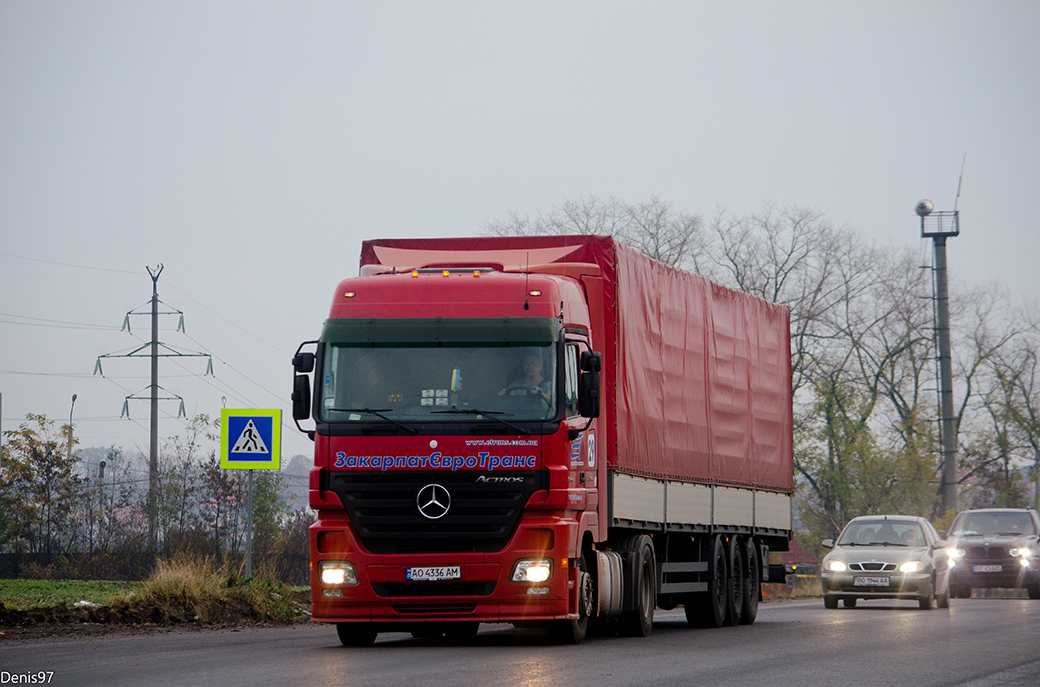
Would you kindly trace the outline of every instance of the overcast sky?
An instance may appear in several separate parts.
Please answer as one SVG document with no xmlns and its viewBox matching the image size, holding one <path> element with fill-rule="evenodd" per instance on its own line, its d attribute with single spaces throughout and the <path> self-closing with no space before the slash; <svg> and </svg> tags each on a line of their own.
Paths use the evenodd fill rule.
<svg viewBox="0 0 1040 687">
<path fill-rule="evenodd" d="M 0 387 L 3 430 L 15 429 L 29 412 L 67 423 L 73 394 L 75 433 L 82 446 L 113 446 L 148 453 L 148 403 L 130 401 L 130 420 L 119 418 L 126 395 L 147 396 L 149 368 L 146 358 L 105 360 L 104 377 L 91 375 L 98 355 L 129 352 L 149 341 L 148 316 L 133 316 L 131 334 L 119 331 L 128 310 L 146 311 L 153 284 L 144 267 L 165 265 L 157 286 L 166 310 L 183 310 L 187 334 L 176 332 L 177 316 L 163 317 L 160 340 L 179 351 L 213 354 L 215 377 L 203 377 L 204 359 L 162 360 L 159 379 L 165 395 L 183 397 L 188 416 L 229 407 L 287 408 L 296 345 L 318 335 L 337 281 L 357 273 L 360 242 L 366 238 L 477 235 L 488 220 L 547 210 L 569 198 L 597 195 L 635 203 L 656 196 L 682 211 L 711 216 L 718 207 L 745 214 L 772 205 L 809 207 L 883 245 L 922 247 L 914 204 L 929 197 L 941 211 L 953 209 L 962 162 L 967 155 L 960 200 L 961 235 L 949 243 L 950 278 L 967 283 L 999 282 L 1018 298 L 1035 301 L 1040 289 L 1040 222 L 1034 206 L 1040 186 L 1040 2 L 520 2 L 64 2 L 0 0 Z M 310 453 L 311 445 L 286 419 L 283 454 Z M 164 401 L 160 436 L 182 434 L 175 401 Z"/>
</svg>

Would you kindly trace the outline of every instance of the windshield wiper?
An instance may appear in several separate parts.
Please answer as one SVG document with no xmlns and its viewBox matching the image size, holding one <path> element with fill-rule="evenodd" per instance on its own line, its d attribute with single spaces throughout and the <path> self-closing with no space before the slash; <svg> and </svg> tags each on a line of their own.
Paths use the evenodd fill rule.
<svg viewBox="0 0 1040 687">
<path fill-rule="evenodd" d="M 351 408 L 342 409 L 337 407 L 335 410 L 341 412 L 362 412 L 372 414 L 411 434 L 417 434 L 416 428 L 409 427 L 383 414 L 394 410 L 392 409 Z"/>
<path fill-rule="evenodd" d="M 871 545 L 878 546 L 896 546 L 905 547 L 908 545 L 900 542 L 891 542 L 883 541 L 881 542 L 872 542 Z"/>
<path fill-rule="evenodd" d="M 436 411 L 432 411 L 433 414 L 465 414 L 483 416 L 495 421 L 525 436 L 530 434 L 529 430 L 518 426 L 494 415 L 502 414 L 497 411 L 488 411 L 472 408 L 467 408 L 459 409 L 455 409 Z"/>
</svg>

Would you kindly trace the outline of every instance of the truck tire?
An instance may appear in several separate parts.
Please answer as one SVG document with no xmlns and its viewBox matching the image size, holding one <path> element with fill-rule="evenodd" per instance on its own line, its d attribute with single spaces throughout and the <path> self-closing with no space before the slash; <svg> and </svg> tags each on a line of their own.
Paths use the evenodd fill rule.
<svg viewBox="0 0 1040 687">
<path fill-rule="evenodd" d="M 709 561 L 709 576 L 707 593 L 692 594 L 685 606 L 685 612 L 688 624 L 695 627 L 717 628 L 722 626 L 726 620 L 729 581 L 728 566 L 725 548 L 720 536 L 715 536 L 711 546 L 711 557 Z"/>
<path fill-rule="evenodd" d="M 623 636 L 648 636 L 651 632 L 656 604 L 657 585 L 656 562 L 652 538 L 646 535 L 636 535 L 625 540 L 622 546 L 626 558 L 630 558 L 631 565 L 624 566 L 634 579 L 623 581 L 632 585 L 634 608 L 621 613 L 618 619 L 619 634 Z"/>
<path fill-rule="evenodd" d="M 595 591 L 592 578 L 588 571 L 588 565 L 585 554 L 579 559 L 578 570 L 578 606 L 579 618 L 573 620 L 569 619 L 549 621 L 548 629 L 550 640 L 558 644 L 565 644 L 576 645 L 582 643 L 587 633 L 591 615 L 594 607 Z"/>
<path fill-rule="evenodd" d="M 727 588 L 728 595 L 725 625 L 734 626 L 740 624 L 743 611 L 745 579 L 746 573 L 744 548 L 742 540 L 737 536 L 730 537 L 728 548 L 728 559 L 730 574 L 730 579 Z"/>
<path fill-rule="evenodd" d="M 369 624 L 365 623 L 336 623 L 337 631 L 341 643 L 345 646 L 360 647 L 369 646 L 373 644 L 377 635 L 377 631 Z"/>
<path fill-rule="evenodd" d="M 748 538 L 745 553 L 745 564 L 743 608 L 740 619 L 740 624 L 749 625 L 755 622 L 758 610 L 761 578 L 761 569 L 758 546 L 753 538 Z"/>
</svg>

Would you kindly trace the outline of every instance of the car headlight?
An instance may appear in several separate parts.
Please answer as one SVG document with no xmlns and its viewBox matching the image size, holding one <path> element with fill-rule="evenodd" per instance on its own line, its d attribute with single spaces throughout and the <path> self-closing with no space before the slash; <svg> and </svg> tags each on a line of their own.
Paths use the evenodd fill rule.
<svg viewBox="0 0 1040 687">
<path fill-rule="evenodd" d="M 825 562 L 825 566 L 826 570 L 833 572 L 842 572 L 847 570 L 847 565 L 843 561 L 837 560 L 830 560 Z"/>
<path fill-rule="evenodd" d="M 552 574 L 552 563 L 551 559 L 545 558 L 539 559 L 524 559 L 518 560 L 513 569 L 511 576 L 511 581 L 519 583 L 528 582 L 544 582 L 551 578 Z"/>
<path fill-rule="evenodd" d="M 947 555 L 951 561 L 955 561 L 959 560 L 964 557 L 965 551 L 962 549 L 954 547 L 946 548 Z"/>
<path fill-rule="evenodd" d="M 1018 548 L 1012 548 L 1009 552 L 1011 556 L 1015 557 L 1019 557 L 1025 559 L 1030 559 L 1034 557 L 1036 553 L 1032 548 L 1026 547 L 1022 547 Z"/>
<path fill-rule="evenodd" d="M 319 577 L 322 584 L 328 586 L 355 585 L 359 584 L 359 580 L 355 568 L 350 562 L 342 561 L 321 561 L 319 564 Z"/>
<path fill-rule="evenodd" d="M 902 573 L 913 573 L 922 571 L 925 567 L 925 564 L 919 560 L 914 561 L 909 561 L 902 564 L 899 569 Z"/>
</svg>

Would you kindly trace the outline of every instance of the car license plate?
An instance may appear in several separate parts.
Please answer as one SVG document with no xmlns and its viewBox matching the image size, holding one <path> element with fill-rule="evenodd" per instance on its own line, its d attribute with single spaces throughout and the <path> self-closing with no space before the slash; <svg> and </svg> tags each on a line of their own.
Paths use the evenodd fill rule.
<svg viewBox="0 0 1040 687">
<path fill-rule="evenodd" d="M 406 569 L 406 579 L 410 581 L 420 581 L 424 582 L 450 580 L 461 578 L 461 566 L 438 566 L 434 567 L 411 567 Z"/>
<path fill-rule="evenodd" d="M 973 565 L 973 573 L 997 573 L 1002 572 L 1002 565 Z"/>
<path fill-rule="evenodd" d="M 890 586 L 890 577 L 877 577 L 855 576 L 853 579 L 854 586 Z"/>
</svg>

